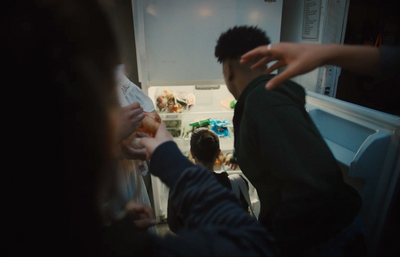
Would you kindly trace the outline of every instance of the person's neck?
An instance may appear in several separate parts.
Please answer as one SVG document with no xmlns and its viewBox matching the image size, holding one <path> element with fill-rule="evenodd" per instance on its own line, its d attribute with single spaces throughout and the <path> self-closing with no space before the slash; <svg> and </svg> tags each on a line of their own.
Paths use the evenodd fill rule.
<svg viewBox="0 0 400 257">
<path fill-rule="evenodd" d="M 241 75 L 237 77 L 237 79 L 235 83 L 237 86 L 237 95 L 236 99 L 239 99 L 240 96 L 249 83 L 256 78 L 263 74 L 263 72 L 258 71 L 255 71 L 247 73 Z"/>
<path fill-rule="evenodd" d="M 206 164 L 199 162 L 197 164 L 206 168 L 212 172 L 214 172 L 214 163 L 210 164 Z"/>
<path fill-rule="evenodd" d="M 212 172 L 214 172 L 214 164 L 210 164 L 212 165 L 203 165 L 203 166 Z"/>
</svg>

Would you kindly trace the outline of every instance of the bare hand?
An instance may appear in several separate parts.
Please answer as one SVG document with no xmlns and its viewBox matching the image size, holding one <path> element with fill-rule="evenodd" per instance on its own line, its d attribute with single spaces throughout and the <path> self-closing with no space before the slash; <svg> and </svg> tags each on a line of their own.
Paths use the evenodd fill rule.
<svg viewBox="0 0 400 257">
<path fill-rule="evenodd" d="M 156 221 L 152 210 L 148 205 L 144 204 L 135 203 L 131 201 L 131 202 L 128 203 L 127 207 L 128 211 L 128 215 L 134 222 L 137 227 L 142 230 L 146 230 L 150 227 L 154 226 L 158 223 Z"/>
<path fill-rule="evenodd" d="M 268 81 L 266 85 L 266 89 L 272 89 L 280 85 L 285 81 L 298 75 L 304 74 L 313 70 L 318 67 L 323 65 L 326 57 L 326 49 L 321 44 L 307 44 L 285 43 L 278 43 L 269 46 L 260 46 L 248 52 L 241 57 L 240 63 L 244 64 L 252 61 L 254 62 L 258 60 L 259 61 L 250 67 L 254 70 L 258 69 L 273 61 L 277 61 L 275 64 L 265 70 L 264 74 L 268 74 L 284 66 L 288 66 L 285 70 Z"/>
<path fill-rule="evenodd" d="M 138 149 L 133 147 L 132 146 L 130 140 L 124 139 L 126 140 L 122 140 L 120 144 L 122 157 L 126 159 L 130 159 L 135 160 L 139 159 L 140 160 L 146 160 L 147 158 L 147 152 L 145 148 Z M 136 136 L 137 138 L 150 137 L 146 134 L 141 132 L 136 132 Z"/>
<path fill-rule="evenodd" d="M 230 153 L 226 155 L 225 160 L 225 166 L 229 166 L 231 168 L 229 169 L 235 170 L 239 167 L 238 166 L 237 164 L 233 164 L 230 162 L 230 158 L 234 155 L 231 153 Z"/>
<path fill-rule="evenodd" d="M 136 102 L 121 108 L 121 120 L 119 129 L 118 134 L 118 141 L 119 141 L 126 138 L 132 134 L 139 126 L 144 118 L 143 110 L 138 102 Z"/>
<path fill-rule="evenodd" d="M 161 122 L 161 123 L 158 128 L 156 134 L 154 138 L 138 138 L 138 140 L 137 140 L 140 145 L 144 146 L 147 151 L 147 158 L 150 158 L 153 153 L 158 146 L 165 142 L 169 141 L 173 141 L 173 138 L 169 131 L 167 130 L 164 122 Z"/>
</svg>

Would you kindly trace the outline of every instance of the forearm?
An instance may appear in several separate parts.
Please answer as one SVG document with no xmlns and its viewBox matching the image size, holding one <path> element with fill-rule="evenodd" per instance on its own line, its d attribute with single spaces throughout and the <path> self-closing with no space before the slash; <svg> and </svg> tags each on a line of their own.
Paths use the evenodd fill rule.
<svg viewBox="0 0 400 257">
<path fill-rule="evenodd" d="M 175 143 L 170 142 L 162 144 L 153 154 L 150 169 L 154 175 L 159 175 L 160 179 L 170 187 L 170 201 L 176 208 L 184 223 L 184 227 L 179 232 L 179 238 L 168 239 L 185 246 L 182 251 L 193 247 L 200 246 L 200 248 L 194 249 L 198 255 L 208 256 L 213 255 L 259 255 L 266 256 L 275 254 L 273 239 L 268 233 L 256 220 L 243 210 L 232 192 L 220 185 L 211 172 L 200 166 L 191 164 L 179 151 Z"/>
<path fill-rule="evenodd" d="M 374 76 L 379 75 L 380 53 L 378 48 L 367 46 L 360 46 L 344 45 L 331 44 L 327 45 L 321 45 L 324 51 L 320 54 L 324 57 L 324 65 L 331 65 L 338 66 L 344 69 L 365 75 L 372 75 Z"/>
<path fill-rule="evenodd" d="M 181 177 L 172 190 L 171 195 L 171 203 L 175 206 L 183 221 L 183 225 L 178 232 L 179 240 L 189 240 L 185 244 L 187 248 L 189 242 L 197 242 L 202 248 L 195 251 L 200 255 L 207 256 L 231 256 L 235 255 L 246 256 L 271 256 L 276 254 L 276 250 L 273 239 L 261 225 L 256 220 L 243 210 L 233 193 L 219 184 L 209 171 L 194 166 L 185 170 Z"/>
</svg>

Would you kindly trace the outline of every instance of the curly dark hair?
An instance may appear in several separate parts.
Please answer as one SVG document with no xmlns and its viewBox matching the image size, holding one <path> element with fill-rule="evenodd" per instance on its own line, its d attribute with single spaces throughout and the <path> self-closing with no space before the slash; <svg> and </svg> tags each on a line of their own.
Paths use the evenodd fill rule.
<svg viewBox="0 0 400 257">
<path fill-rule="evenodd" d="M 218 60 L 219 64 L 228 59 L 232 60 L 239 58 L 244 54 L 249 51 L 259 46 L 263 45 L 267 45 L 271 43 L 270 38 L 265 34 L 267 33 L 256 26 L 234 26 L 234 27 L 221 34 L 217 42 L 215 49 L 215 56 Z"/>
</svg>

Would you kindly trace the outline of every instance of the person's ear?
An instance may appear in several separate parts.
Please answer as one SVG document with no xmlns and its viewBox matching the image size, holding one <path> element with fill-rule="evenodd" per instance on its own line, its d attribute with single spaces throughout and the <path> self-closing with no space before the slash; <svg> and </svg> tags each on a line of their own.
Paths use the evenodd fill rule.
<svg viewBox="0 0 400 257">
<path fill-rule="evenodd" d="M 227 61 L 223 63 L 224 67 L 225 78 L 229 81 L 232 81 L 234 77 L 234 72 L 233 65 L 228 61 Z"/>
<path fill-rule="evenodd" d="M 191 149 L 190 152 L 190 153 L 193 159 L 196 160 L 196 158 Z"/>
</svg>

